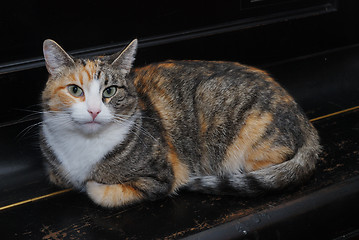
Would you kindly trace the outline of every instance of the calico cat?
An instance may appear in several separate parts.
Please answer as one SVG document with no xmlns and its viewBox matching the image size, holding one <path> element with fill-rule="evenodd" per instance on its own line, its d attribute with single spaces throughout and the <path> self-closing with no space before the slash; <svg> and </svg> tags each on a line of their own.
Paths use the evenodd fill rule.
<svg viewBox="0 0 359 240">
<path fill-rule="evenodd" d="M 233 62 L 197 61 L 168 61 L 132 69 L 138 40 L 133 41 L 122 51 L 110 56 L 101 56 L 90 59 L 77 59 L 72 57 L 52 40 L 45 40 L 43 47 L 46 66 L 50 76 L 42 94 L 43 122 L 41 129 L 41 148 L 46 160 L 47 171 L 52 182 L 60 186 L 84 190 L 93 201 L 101 206 L 112 207 L 134 203 L 143 200 L 152 200 L 176 193 L 180 189 L 185 188 L 206 193 L 249 196 L 298 184 L 304 181 L 313 173 L 320 148 L 317 132 L 290 95 L 264 71 Z"/>
</svg>

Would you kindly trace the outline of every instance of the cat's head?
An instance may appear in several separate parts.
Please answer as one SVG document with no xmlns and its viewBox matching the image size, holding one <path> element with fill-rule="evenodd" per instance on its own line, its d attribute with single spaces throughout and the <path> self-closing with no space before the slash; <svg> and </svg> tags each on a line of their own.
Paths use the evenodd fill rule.
<svg viewBox="0 0 359 240">
<path fill-rule="evenodd" d="M 137 40 L 135 39 L 123 50 L 110 56 L 106 56 L 89 59 L 77 59 L 72 57 L 68 54 L 55 42 L 51 40 L 45 40 L 43 46 L 43 51 L 47 69 L 50 75 L 44 91 L 43 90 L 42 99 L 45 113 L 54 118 L 63 118 L 71 128 L 79 130 L 86 134 L 92 134 L 116 122 L 126 121 L 135 113 L 137 104 L 137 95 L 133 83 L 127 78 L 132 66 L 137 47 Z"/>
</svg>

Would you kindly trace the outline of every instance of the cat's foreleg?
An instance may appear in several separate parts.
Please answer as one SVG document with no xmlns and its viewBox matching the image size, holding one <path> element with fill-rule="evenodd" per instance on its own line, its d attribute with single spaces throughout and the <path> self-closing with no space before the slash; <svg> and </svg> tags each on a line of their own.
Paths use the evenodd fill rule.
<svg viewBox="0 0 359 240">
<path fill-rule="evenodd" d="M 65 188 L 70 188 L 71 186 L 59 173 L 59 171 L 55 171 L 57 170 L 50 168 L 48 165 L 47 170 L 48 178 L 50 181 L 52 183 L 60 187 Z"/>
<path fill-rule="evenodd" d="M 98 183 L 94 181 L 89 181 L 86 185 L 86 189 L 87 193 L 92 200 L 96 203 L 102 206 L 107 207 L 115 207 L 129 204 L 134 203 L 140 201 L 143 197 L 141 192 L 130 186 L 125 184 L 116 184 L 110 185 Z"/>
<path fill-rule="evenodd" d="M 146 179 L 142 180 L 138 180 L 137 182 L 125 184 L 110 184 L 112 185 L 103 184 L 93 181 L 88 181 L 86 184 L 86 191 L 89 196 L 95 203 L 104 207 L 117 207 L 132 204 L 147 199 L 154 199 L 167 194 L 170 188 L 165 184 L 160 184 L 156 181 L 149 181 Z"/>
</svg>

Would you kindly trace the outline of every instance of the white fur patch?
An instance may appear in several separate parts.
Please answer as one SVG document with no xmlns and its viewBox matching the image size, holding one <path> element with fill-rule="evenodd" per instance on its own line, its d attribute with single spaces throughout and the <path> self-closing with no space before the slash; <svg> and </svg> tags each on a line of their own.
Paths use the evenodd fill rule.
<svg viewBox="0 0 359 240">
<path fill-rule="evenodd" d="M 90 198 L 96 203 L 104 207 L 116 207 L 137 202 L 142 199 L 142 195 L 138 192 L 133 190 L 129 190 L 126 186 L 119 184 L 112 185 L 102 184 L 92 181 L 88 181 L 86 184 L 86 190 Z"/>
<path fill-rule="evenodd" d="M 44 117 L 43 131 L 47 142 L 66 171 L 67 178 L 72 184 L 78 188 L 81 188 L 83 184 L 87 179 L 89 174 L 93 167 L 98 162 L 117 145 L 123 141 L 130 130 L 133 123 L 133 121 L 129 121 L 124 123 L 111 123 L 107 125 L 99 131 L 93 134 L 84 134 L 77 129 L 71 123 L 67 124 L 65 123 L 70 120 L 66 115 L 59 117 L 50 116 L 50 114 L 45 114 Z"/>
</svg>

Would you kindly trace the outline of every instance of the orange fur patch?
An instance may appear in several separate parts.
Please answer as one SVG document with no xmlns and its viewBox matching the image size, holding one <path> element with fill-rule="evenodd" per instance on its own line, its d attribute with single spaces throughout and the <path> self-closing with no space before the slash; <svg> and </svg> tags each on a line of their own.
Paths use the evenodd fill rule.
<svg viewBox="0 0 359 240">
<path fill-rule="evenodd" d="M 199 111 L 199 118 L 200 130 L 200 134 L 202 135 L 206 132 L 208 128 L 208 124 L 206 120 L 205 119 L 204 113 L 200 110 Z"/>
<path fill-rule="evenodd" d="M 149 93 L 151 89 L 152 85 L 152 83 L 147 83 L 153 78 L 150 76 L 154 75 L 157 69 L 157 68 L 151 66 L 151 65 L 140 68 L 134 69 L 134 71 L 136 74 L 136 76 L 134 80 L 134 84 L 137 88 L 138 91 L 142 93 Z"/>
<path fill-rule="evenodd" d="M 249 68 L 247 69 L 254 73 L 257 73 L 268 76 L 270 75 L 265 71 L 251 66 L 250 66 L 246 66 Z"/>
<path fill-rule="evenodd" d="M 237 169 L 241 169 L 245 171 L 253 171 L 283 162 L 291 151 L 291 150 L 285 147 L 273 147 L 271 139 L 261 142 L 260 141 L 268 126 L 272 122 L 273 118 L 272 113 L 266 113 L 252 112 L 247 118 L 238 135 L 231 145 L 227 148 L 226 155 L 223 165 L 225 171 L 229 172 L 234 171 Z"/>
<path fill-rule="evenodd" d="M 248 157 L 248 158 L 246 162 L 247 167 L 246 167 L 248 171 L 253 171 L 268 167 L 277 164 L 281 163 L 286 160 L 287 156 L 293 152 L 288 148 L 283 146 L 279 147 L 273 147 L 271 141 L 266 141 L 254 150 L 251 153 Z"/>
<path fill-rule="evenodd" d="M 89 181 L 86 185 L 87 192 L 90 198 L 96 203 L 102 206 L 107 207 L 116 207 L 125 205 L 137 202 L 143 198 L 142 194 L 134 188 L 128 185 L 124 184 L 117 184 L 111 185 L 101 184 L 93 181 Z"/>
<path fill-rule="evenodd" d="M 160 63 L 159 66 L 160 67 L 168 68 L 172 68 L 176 66 L 174 63 L 170 62 L 162 62 L 164 63 Z"/>
<path fill-rule="evenodd" d="M 97 64 L 92 61 L 88 61 L 85 66 L 79 66 L 67 74 L 62 75 L 57 79 L 53 79 L 47 82 L 45 91 L 44 98 L 49 99 L 49 105 L 51 111 L 58 111 L 69 107 L 77 102 L 85 101 L 85 96 L 79 97 L 75 97 L 70 94 L 67 89 L 67 86 L 71 84 L 75 84 L 79 86 L 83 89 L 88 88 L 88 86 L 93 79 L 93 77 L 97 70 Z"/>
<path fill-rule="evenodd" d="M 175 150 L 171 143 L 168 143 L 170 148 L 168 154 L 168 159 L 172 166 L 174 177 L 174 182 L 172 186 L 172 192 L 174 192 L 181 186 L 188 182 L 189 178 L 189 172 L 188 167 L 179 160 Z"/>
<path fill-rule="evenodd" d="M 277 102 L 280 103 L 288 103 L 286 104 L 294 102 L 294 99 L 288 94 L 286 94 L 286 95 L 278 97 L 278 99 L 275 99 L 276 104 Z"/>
</svg>

